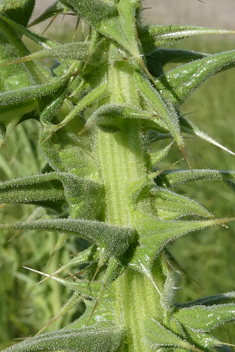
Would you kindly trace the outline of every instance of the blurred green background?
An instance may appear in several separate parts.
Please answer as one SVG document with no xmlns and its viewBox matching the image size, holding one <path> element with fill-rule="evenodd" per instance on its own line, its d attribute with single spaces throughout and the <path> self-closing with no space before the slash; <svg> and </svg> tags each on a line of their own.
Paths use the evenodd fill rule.
<svg viewBox="0 0 235 352">
<path fill-rule="evenodd" d="M 26 266 L 39 270 L 44 271 L 49 257 L 56 243 L 56 234 L 30 231 L 23 231 L 9 243 L 9 239 L 16 233 L 2 232 L 0 238 L 0 349 L 9 345 L 14 338 L 22 338 L 29 335 L 33 335 L 45 325 L 51 319 L 70 296 L 70 292 L 52 280 L 48 280 L 40 285 L 36 283 L 41 280 L 40 276 L 21 267 Z M 188 274 L 183 276 L 182 285 L 179 291 L 178 301 L 186 301 L 213 294 L 231 291 L 235 290 L 235 223 L 229 223 L 227 228 L 220 226 L 190 234 L 170 244 L 170 249 Z M 235 126 L 234 122 L 235 92 L 234 86 L 235 78 L 235 69 L 217 75 L 204 84 L 189 100 L 182 111 L 194 122 L 218 141 L 235 152 Z M 35 121 L 26 121 L 17 127 L 8 140 L 6 146 L 0 150 L 0 180 L 4 181 L 9 179 L 36 174 L 41 170 L 45 163 L 40 153 L 37 141 L 41 126 Z M 175 190 L 199 202 L 217 217 L 235 217 L 235 194 L 222 182 L 192 182 Z M 235 171 L 235 157 L 196 138 L 187 138 L 186 143 L 187 151 L 193 168 L 226 169 Z M 214 38 L 209 37 L 204 38 L 182 41 L 176 47 L 211 53 L 234 49 L 233 41 L 224 37 Z M 9 222 L 28 218 L 35 208 L 31 206 L 5 206 L 0 209 L 0 221 Z M 69 242 L 55 257 L 50 266 L 46 270 L 51 273 L 62 264 L 66 262 L 71 254 L 75 254 L 79 249 L 75 242 Z M 224 326 L 214 333 L 225 341 L 235 343 L 235 326 Z M 75 307 L 71 312 L 61 319 L 57 320 L 47 331 L 56 329 L 65 325 L 78 314 Z M 161 166 L 169 165 L 182 157 L 175 146 Z M 66 36 L 61 41 L 72 40 L 73 32 L 66 31 Z M 187 168 L 183 160 L 177 167 Z"/>
</svg>

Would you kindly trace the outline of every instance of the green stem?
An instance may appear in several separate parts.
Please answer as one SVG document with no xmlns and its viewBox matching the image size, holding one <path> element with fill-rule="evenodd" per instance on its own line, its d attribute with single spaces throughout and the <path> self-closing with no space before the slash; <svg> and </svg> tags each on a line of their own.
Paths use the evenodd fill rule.
<svg viewBox="0 0 235 352">
<path fill-rule="evenodd" d="M 106 191 L 106 200 L 107 204 L 106 211 L 105 220 L 113 224 L 124 226 L 134 226 L 134 218 L 132 209 L 130 207 L 130 188 L 133 181 L 146 175 L 146 156 L 142 146 L 142 122 L 138 120 L 127 119 L 123 121 L 122 131 L 116 133 L 110 134 L 98 131 L 96 137 L 96 153 L 98 154 L 101 176 L 103 180 Z M 109 68 L 108 82 L 110 94 L 110 103 L 121 104 L 130 104 L 135 106 L 139 106 L 139 99 L 137 90 L 133 88 L 133 69 L 128 62 L 118 62 Z"/>
<path fill-rule="evenodd" d="M 124 226 L 129 226 L 135 228 L 135 222 L 134 209 L 131 205 L 131 187 L 134 181 L 140 178 L 147 178 L 147 168 L 148 158 L 143 147 L 142 126 L 142 120 L 124 119 L 122 126 L 122 131 L 108 134 L 101 131 L 97 131 L 96 138 L 96 151 L 99 162 L 100 172 L 106 191 L 106 204 L 105 221 L 109 223 Z M 128 351 L 137 352 L 145 352 L 149 351 L 149 347 L 145 339 L 144 322 L 146 318 L 146 314 L 150 314 L 153 310 L 156 311 L 160 296 L 150 279 L 141 274 L 129 269 L 115 282 L 116 296 L 116 317 L 117 323 L 128 328 L 127 336 Z M 140 106 L 138 92 L 133 82 L 133 69 L 128 62 L 120 62 L 111 67 L 109 73 L 109 82 L 111 95 L 110 99 L 110 103 Z M 150 207 L 147 203 L 145 207 Z"/>
<path fill-rule="evenodd" d="M 141 147 L 139 132 L 140 124 L 137 120 L 134 127 L 132 121 L 124 121 L 125 133 L 108 134 L 98 131 L 96 140 L 97 146 L 96 150 L 99 158 L 102 177 L 106 191 L 106 200 L 107 204 L 106 213 L 106 221 L 113 224 L 124 226 L 134 226 L 134 219 L 133 212 L 129 205 L 130 201 L 129 189 L 134 180 L 145 175 L 146 174 L 145 165 L 145 161 L 143 157 L 143 151 Z"/>
<path fill-rule="evenodd" d="M 127 343 L 128 347 L 127 350 L 133 352 L 149 352 L 149 345 L 146 340 L 145 327 L 145 323 L 146 319 L 152 317 L 154 313 L 156 315 L 160 308 L 160 303 L 159 302 L 160 296 L 153 284 L 148 278 L 137 272 L 128 269 L 115 283 L 116 291 L 116 314 L 117 324 L 128 328 L 127 333 Z"/>
</svg>

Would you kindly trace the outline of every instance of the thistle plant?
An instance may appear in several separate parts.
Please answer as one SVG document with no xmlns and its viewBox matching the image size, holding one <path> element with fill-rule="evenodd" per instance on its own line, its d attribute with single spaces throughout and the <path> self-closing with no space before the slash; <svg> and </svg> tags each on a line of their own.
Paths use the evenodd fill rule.
<svg viewBox="0 0 235 352">
<path fill-rule="evenodd" d="M 235 50 L 212 55 L 184 50 L 162 48 L 187 37 L 208 34 L 228 34 L 232 31 L 203 28 L 194 26 L 162 25 L 145 26 L 141 20 L 141 0 L 58 0 L 37 19 L 29 24 L 35 0 L 2 0 L 0 4 L 1 63 L 0 68 L 1 91 L 0 98 L 1 145 L 7 144 L 7 137 L 17 125 L 28 119 L 37 120 L 41 126 L 40 149 L 47 162 L 40 174 L 6 181 L 0 184 L 0 203 L 5 204 L 34 204 L 36 208 L 27 221 L 1 224 L 1 229 L 32 230 L 58 232 L 58 241 L 52 256 L 72 237 L 87 240 L 83 250 L 52 274 L 41 273 L 47 279 L 55 280 L 72 290 L 71 297 L 58 313 L 60 317 L 71 308 L 83 302 L 85 313 L 68 326 L 58 331 L 40 334 L 10 347 L 5 351 L 13 352 L 45 350 L 90 351 L 124 351 L 139 352 L 162 351 L 211 351 L 217 347 L 223 349 L 226 344 L 212 335 L 211 330 L 220 325 L 235 320 L 235 292 L 220 294 L 181 304 L 177 303 L 176 296 L 180 283 L 182 268 L 167 246 L 172 241 L 190 232 L 215 225 L 222 225 L 231 219 L 218 219 L 196 202 L 171 190 L 173 186 L 195 180 L 221 180 L 234 190 L 234 172 L 202 169 L 192 170 L 183 136 L 192 135 L 232 153 L 189 120 L 182 112 L 182 105 L 201 84 L 216 73 L 232 68 L 235 61 Z M 32 32 L 31 27 L 59 14 L 72 15 L 87 22 L 90 30 L 86 41 L 62 44 Z M 187 167 L 181 170 L 171 166 L 161 169 L 158 164 L 166 157 L 174 143 L 179 149 Z M 31 53 L 22 40 L 23 35 L 42 46 L 41 50 Z M 43 63 L 43 59 L 55 59 L 50 71 Z M 181 64 L 167 72 L 163 68 L 170 62 Z M 70 270 L 72 275 L 65 277 L 62 272 Z M 164 148 L 161 140 L 167 141 Z"/>
</svg>

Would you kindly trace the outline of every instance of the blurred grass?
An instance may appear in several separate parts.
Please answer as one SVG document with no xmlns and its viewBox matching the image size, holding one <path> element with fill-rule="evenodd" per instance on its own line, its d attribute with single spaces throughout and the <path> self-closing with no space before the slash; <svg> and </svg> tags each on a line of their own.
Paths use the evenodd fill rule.
<svg viewBox="0 0 235 352">
<path fill-rule="evenodd" d="M 0 296 L 0 350 L 4 347 L 14 338 L 19 338 L 35 333 L 44 326 L 69 297 L 69 292 L 50 279 L 40 286 L 35 285 L 40 279 L 39 275 L 22 269 L 22 264 L 43 271 L 56 240 L 53 234 L 43 233 L 37 234 L 28 231 L 21 234 L 11 242 L 6 242 L 15 234 L 4 232 L 0 239 L 0 269 L 1 273 Z M 205 296 L 234 290 L 235 282 L 234 266 L 235 262 L 235 223 L 230 223 L 227 229 L 223 227 L 217 227 L 193 233 L 179 239 L 170 245 L 170 249 L 189 275 L 184 276 L 181 288 L 179 292 L 179 301 L 186 301 Z M 234 92 L 235 70 L 231 70 L 219 74 L 209 80 L 190 98 L 183 111 L 197 125 L 231 150 L 235 151 L 234 104 Z M 0 151 L 0 181 L 38 173 L 44 165 L 44 161 L 35 142 L 38 138 L 39 126 L 36 121 L 26 121 L 17 127 L 7 143 L 7 153 L 3 147 Z M 235 195 L 224 183 L 214 182 L 192 182 L 187 185 L 176 188 L 183 194 L 197 201 L 204 206 L 217 217 L 231 217 L 235 215 Z M 235 158 L 213 146 L 201 141 L 197 138 L 191 138 L 186 140 L 186 147 L 193 168 L 211 168 L 235 170 Z M 199 40 L 189 40 L 179 43 L 176 47 L 211 53 L 233 49 L 233 42 L 220 37 L 219 39 L 204 38 Z M 0 215 L 0 221 L 14 221 L 27 218 L 32 212 L 35 207 L 27 206 L 11 206 L 1 208 Z M 50 272 L 69 258 L 65 247 L 54 259 Z M 166 160 L 168 164 L 182 158 L 176 147 Z M 227 327 L 223 327 L 217 332 L 220 338 L 228 341 Z M 67 323 L 72 314 L 53 325 L 52 330 Z M 67 30 L 67 36 L 72 41 L 73 35 Z M 188 168 L 182 161 L 179 167 Z M 232 333 L 235 336 L 235 329 L 230 328 Z M 191 278 L 198 281 L 197 285 Z M 231 341 L 235 344 L 235 337 Z M 61 41 L 66 41 L 65 36 Z"/>
</svg>

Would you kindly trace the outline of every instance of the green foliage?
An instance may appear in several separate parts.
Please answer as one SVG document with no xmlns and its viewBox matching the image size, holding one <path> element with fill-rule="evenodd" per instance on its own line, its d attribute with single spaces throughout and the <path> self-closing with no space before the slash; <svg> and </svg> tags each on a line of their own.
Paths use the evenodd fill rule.
<svg viewBox="0 0 235 352">
<path fill-rule="evenodd" d="M 34 175 L 20 177 L 0 183 L 0 203 L 35 205 L 37 210 L 25 220 L 17 222 L 6 221 L 0 225 L 1 230 L 10 229 L 18 230 L 33 229 L 39 238 L 45 231 L 61 233 L 52 250 L 52 257 L 72 236 L 86 241 L 80 253 L 49 275 L 34 269 L 30 270 L 58 282 L 72 291 L 73 295 L 55 316 L 57 318 L 82 301 L 86 311 L 79 318 L 60 330 L 33 337 L 8 348 L 5 352 L 49 350 L 88 351 L 131 351 L 135 352 L 166 351 L 210 351 L 226 344 L 210 334 L 212 329 L 235 319 L 234 293 L 214 296 L 184 304 L 176 304 L 177 292 L 181 279 L 181 266 L 169 251 L 167 243 L 190 232 L 215 225 L 222 225 L 234 219 L 218 219 L 196 202 L 171 190 L 173 186 L 197 180 L 223 181 L 234 191 L 234 172 L 192 168 L 186 147 L 184 134 L 194 135 L 233 154 L 185 117 L 181 106 L 202 83 L 216 73 L 233 67 L 235 55 L 234 50 L 212 55 L 176 49 L 160 49 L 160 47 L 194 35 L 231 33 L 226 31 L 186 26 L 143 26 L 140 19 L 141 0 L 68 0 L 58 1 L 33 23 L 38 23 L 59 13 L 71 13 L 86 20 L 91 28 L 88 40 L 84 43 L 76 42 L 63 45 L 34 34 L 27 27 L 34 4 L 31 0 L 7 1 L 1 3 L 0 30 L 2 44 L 0 70 L 1 87 L 0 102 L 1 144 L 5 144 L 12 131 L 25 120 L 32 119 L 39 121 L 41 128 L 39 139 L 41 152 L 47 162 L 41 173 L 35 170 Z M 159 164 L 171 150 L 174 141 L 190 169 L 186 170 L 164 168 L 159 170 Z M 44 48 L 31 54 L 22 41 L 22 33 Z M 49 70 L 39 61 L 46 58 L 57 59 L 56 64 Z M 79 270 L 68 277 L 56 276 L 67 269 L 72 270 L 76 265 Z M 165 73 L 164 66 L 171 62 L 184 63 Z M 169 138 L 172 142 L 162 148 L 160 142 Z M 19 22 L 16 14 L 19 10 L 25 15 Z"/>
</svg>

